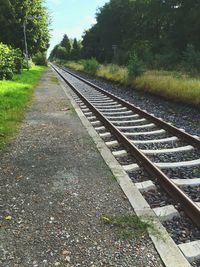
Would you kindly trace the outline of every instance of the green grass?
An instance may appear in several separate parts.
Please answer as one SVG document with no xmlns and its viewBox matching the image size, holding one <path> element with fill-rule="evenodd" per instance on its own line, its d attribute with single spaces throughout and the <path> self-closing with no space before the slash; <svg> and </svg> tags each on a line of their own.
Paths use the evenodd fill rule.
<svg viewBox="0 0 200 267">
<path fill-rule="evenodd" d="M 139 238 L 146 235 L 147 233 L 147 228 L 152 226 L 149 224 L 151 223 L 144 222 L 139 219 L 140 218 L 133 214 L 128 214 L 126 215 L 114 215 L 116 216 L 105 215 L 101 216 L 101 219 L 104 224 L 106 224 L 110 225 L 116 229 L 118 234 L 120 238 L 125 239 L 135 238 Z"/>
<path fill-rule="evenodd" d="M 29 71 L 24 70 L 21 75 L 15 75 L 12 81 L 0 81 L 0 150 L 4 147 L 10 139 L 14 132 L 15 133 L 23 118 L 24 111 L 28 104 L 31 98 L 34 88 L 37 84 L 42 74 L 46 67 L 37 66 L 33 66 Z"/>
<path fill-rule="evenodd" d="M 175 101 L 193 105 L 199 107 L 200 107 L 200 77 L 192 77 L 186 74 L 180 72 L 164 71 L 155 70 L 147 71 L 142 75 L 136 78 L 132 78 L 128 77 L 128 71 L 126 67 L 122 67 L 115 65 L 110 64 L 108 65 L 101 65 L 100 69 L 97 71 L 96 76 L 122 84 L 133 88 L 138 90 L 147 91 L 154 94 L 162 96 L 165 98 Z M 68 62 L 64 65 L 78 71 L 83 71 L 83 66 L 80 61 L 76 62 Z"/>
</svg>

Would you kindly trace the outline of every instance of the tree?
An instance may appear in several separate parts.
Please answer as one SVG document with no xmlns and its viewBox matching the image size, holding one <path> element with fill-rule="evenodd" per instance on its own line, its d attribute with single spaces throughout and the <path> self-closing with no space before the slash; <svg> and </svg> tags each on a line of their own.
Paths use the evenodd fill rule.
<svg viewBox="0 0 200 267">
<path fill-rule="evenodd" d="M 49 16 L 47 10 L 43 5 L 43 0 L 1 0 L 0 5 L 0 41 L 1 41 L 16 48 L 20 48 L 24 52 L 24 44 L 23 25 L 26 25 L 27 40 L 29 53 L 31 56 L 39 52 L 43 52 L 47 50 L 50 36 L 48 27 L 50 22 L 48 18 Z"/>
<path fill-rule="evenodd" d="M 71 50 L 71 46 L 70 41 L 67 35 L 65 34 L 63 37 L 62 42 L 61 40 L 60 46 L 65 48 L 68 54 L 69 54 Z"/>
<path fill-rule="evenodd" d="M 70 54 L 70 59 L 76 60 L 80 59 L 81 53 L 80 54 L 81 50 L 80 43 L 78 42 L 76 38 L 74 38 L 72 45 L 72 50 Z"/>
<path fill-rule="evenodd" d="M 166 59 L 166 64 L 170 58 L 173 59 L 176 53 L 176 60 L 182 55 L 188 44 L 193 44 L 196 50 L 200 50 L 200 22 L 199 18 L 200 10 L 200 0 L 111 0 L 99 9 L 96 15 L 97 24 L 87 31 L 85 33 L 83 37 L 83 55 L 86 57 L 95 57 L 100 61 L 113 61 L 113 53 L 112 49 L 113 45 L 117 45 L 117 52 L 124 56 L 124 60 L 128 60 L 128 54 L 137 48 L 141 49 L 139 44 L 145 44 L 145 54 L 149 53 L 149 55 L 145 55 L 146 58 L 153 60 L 154 56 L 161 55 L 162 59 Z"/>
</svg>

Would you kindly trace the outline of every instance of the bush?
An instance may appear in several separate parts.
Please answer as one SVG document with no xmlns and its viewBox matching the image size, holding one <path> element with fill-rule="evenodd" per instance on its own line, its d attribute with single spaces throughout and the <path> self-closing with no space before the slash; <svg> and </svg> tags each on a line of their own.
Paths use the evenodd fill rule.
<svg viewBox="0 0 200 267">
<path fill-rule="evenodd" d="M 22 64 L 22 60 L 21 53 L 19 49 L 14 49 L 2 43 L 0 43 L 0 80 L 7 79 L 12 79 L 14 73 L 19 73 L 21 70 Z"/>
<path fill-rule="evenodd" d="M 12 51 L 14 59 L 14 73 L 20 74 L 22 70 L 23 65 L 23 61 L 21 53 L 21 50 L 19 49 L 12 49 Z"/>
<path fill-rule="evenodd" d="M 152 66 L 154 59 L 153 53 L 152 50 L 152 46 L 153 46 L 151 42 L 147 40 L 142 40 L 135 42 L 130 50 L 131 54 L 134 53 L 144 62 L 146 66 L 152 67 Z"/>
<path fill-rule="evenodd" d="M 43 66 L 47 66 L 47 60 L 46 53 L 38 52 L 33 58 L 33 62 L 37 65 Z"/>
<path fill-rule="evenodd" d="M 194 46 L 190 44 L 187 47 L 186 51 L 184 52 L 183 59 L 183 67 L 184 67 L 186 71 L 191 72 L 198 72 L 200 69 L 200 52 L 195 50 Z"/>
<path fill-rule="evenodd" d="M 97 71 L 100 67 L 100 65 L 96 59 L 95 58 L 91 58 L 93 59 L 83 60 L 81 61 L 82 65 L 83 63 L 84 71 L 88 73 L 88 74 L 95 75 Z"/>
<path fill-rule="evenodd" d="M 128 73 L 129 77 L 133 77 L 135 78 L 143 74 L 144 72 L 145 71 L 143 62 L 138 57 L 134 52 L 132 55 L 131 53 L 128 63 Z"/>
<path fill-rule="evenodd" d="M 170 52 L 168 52 L 164 54 L 159 54 L 155 55 L 155 62 L 154 67 L 159 68 L 167 69 L 168 70 L 172 69 L 176 66 L 179 59 L 179 58 L 178 54 L 174 51 Z"/>
</svg>

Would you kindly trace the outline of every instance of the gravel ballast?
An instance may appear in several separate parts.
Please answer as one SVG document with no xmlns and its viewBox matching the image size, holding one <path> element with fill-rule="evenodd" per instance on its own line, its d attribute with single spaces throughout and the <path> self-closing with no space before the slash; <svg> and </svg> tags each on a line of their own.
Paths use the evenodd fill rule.
<svg viewBox="0 0 200 267">
<path fill-rule="evenodd" d="M 92 77 L 85 74 L 79 72 L 73 71 L 75 73 L 95 84 L 112 93 L 130 102 L 144 110 L 146 110 L 150 113 L 152 113 L 156 116 L 159 117 L 168 122 L 170 122 L 178 127 L 185 129 L 188 133 L 200 136 L 200 109 L 189 105 L 175 102 L 171 100 L 165 99 L 162 97 L 151 94 L 140 90 L 136 90 L 132 88 L 123 86 L 104 79 Z"/>
<path fill-rule="evenodd" d="M 105 225 L 101 220 L 102 215 L 106 214 L 113 215 L 119 215 L 132 214 L 133 212 L 129 203 L 119 187 L 110 171 L 97 151 L 93 142 L 80 122 L 61 88 L 53 78 L 53 73 L 49 70 L 44 75 L 35 93 L 34 100 L 16 137 L 6 150 L 0 152 L 1 202 L 0 227 L 0 267 L 9 267 L 78 266 L 92 267 L 107 266 L 113 266 L 162 267 L 162 263 L 148 236 L 142 236 L 138 239 L 130 239 L 126 240 L 120 239 L 115 229 L 110 225 Z"/>
</svg>

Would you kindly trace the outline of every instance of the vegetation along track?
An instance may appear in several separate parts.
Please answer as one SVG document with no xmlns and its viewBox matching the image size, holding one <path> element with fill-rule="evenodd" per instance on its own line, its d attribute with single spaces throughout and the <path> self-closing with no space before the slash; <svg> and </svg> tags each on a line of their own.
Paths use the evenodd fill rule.
<svg viewBox="0 0 200 267">
<path fill-rule="evenodd" d="M 200 145 L 200 139 L 185 132 L 158 118 L 112 94 L 63 68 L 52 65 L 56 71 L 74 91 L 73 95 L 85 115 L 110 148 L 113 154 L 123 166 L 132 179 L 143 192 L 144 196 L 151 206 L 156 209 L 160 217 L 163 212 L 159 210 L 162 206 L 174 204 L 173 211 L 178 209 L 182 215 L 186 215 L 190 217 L 189 222 L 193 223 L 187 227 L 194 233 L 186 237 L 186 241 L 192 237 L 192 241 L 197 240 L 199 243 L 200 211 L 199 189 L 200 183 L 200 155 L 199 151 Z M 166 216 L 164 225 L 171 227 L 168 231 L 173 233 L 174 226 L 169 222 L 165 221 L 173 218 L 167 215 L 166 209 L 164 213 Z M 188 224 L 178 217 L 179 212 L 175 213 L 177 227 L 177 222 L 184 225 Z M 183 239 L 172 236 L 180 244 Z M 154 181 L 150 181 L 153 177 Z"/>
</svg>

